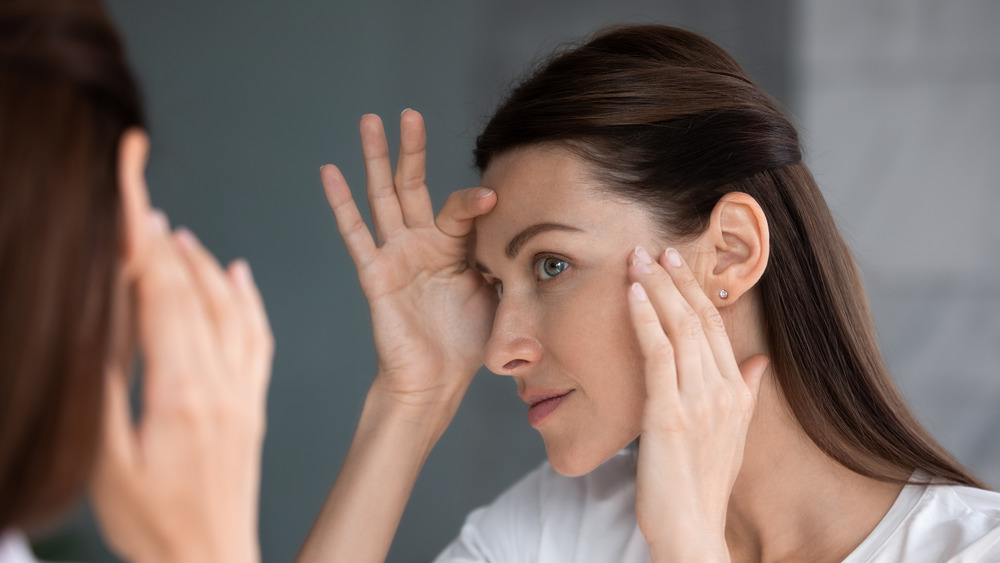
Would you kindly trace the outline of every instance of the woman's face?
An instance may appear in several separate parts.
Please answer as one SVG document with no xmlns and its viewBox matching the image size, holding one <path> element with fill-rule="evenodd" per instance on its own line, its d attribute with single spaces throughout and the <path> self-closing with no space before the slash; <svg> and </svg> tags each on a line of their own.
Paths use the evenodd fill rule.
<svg viewBox="0 0 1000 563">
<path fill-rule="evenodd" d="M 531 147 L 506 153 L 496 158 L 482 177 L 482 184 L 498 193 L 498 203 L 491 213 L 477 220 L 476 260 L 487 281 L 496 286 L 501 296 L 486 353 L 486 366 L 493 372 L 514 377 L 520 397 L 529 404 L 528 421 L 542 434 L 551 466 L 564 475 L 586 474 L 638 436 L 645 393 L 643 363 L 627 308 L 629 252 L 639 244 L 654 252 L 664 248 L 655 233 L 653 220 L 648 211 L 637 204 L 624 202 L 597 190 L 584 160 L 561 148 Z"/>
</svg>

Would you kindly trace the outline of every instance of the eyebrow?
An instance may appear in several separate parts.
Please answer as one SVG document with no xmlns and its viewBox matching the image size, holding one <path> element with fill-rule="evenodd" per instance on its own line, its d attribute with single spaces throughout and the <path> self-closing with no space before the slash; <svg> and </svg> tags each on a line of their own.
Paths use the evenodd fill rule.
<svg viewBox="0 0 1000 563">
<path fill-rule="evenodd" d="M 533 237 L 548 231 L 582 232 L 582 229 L 562 224 L 554 223 L 539 223 L 526 228 L 513 237 L 507 245 L 505 251 L 506 256 L 510 259 L 515 258 L 525 244 Z M 483 264 L 477 260 L 475 264 L 476 269 L 487 274 L 493 273 Z"/>
<path fill-rule="evenodd" d="M 582 229 L 566 225 L 555 223 L 539 223 L 526 228 L 513 237 L 508 244 L 505 251 L 506 255 L 509 259 L 515 258 L 525 244 L 532 238 L 544 232 L 556 230 L 561 231 L 579 232 Z"/>
</svg>

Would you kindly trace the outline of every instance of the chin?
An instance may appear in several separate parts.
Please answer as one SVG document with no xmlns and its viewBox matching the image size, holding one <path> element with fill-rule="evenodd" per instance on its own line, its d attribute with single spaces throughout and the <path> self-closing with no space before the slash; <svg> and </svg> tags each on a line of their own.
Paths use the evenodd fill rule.
<svg viewBox="0 0 1000 563">
<path fill-rule="evenodd" d="M 598 445 L 594 444 L 569 446 L 565 444 L 554 444 L 549 440 L 545 440 L 546 453 L 550 464 L 557 473 L 567 477 L 578 477 L 591 472 L 604 462 L 608 460 L 631 442 L 631 440 L 625 442 L 619 446 L 612 444 Z"/>
</svg>

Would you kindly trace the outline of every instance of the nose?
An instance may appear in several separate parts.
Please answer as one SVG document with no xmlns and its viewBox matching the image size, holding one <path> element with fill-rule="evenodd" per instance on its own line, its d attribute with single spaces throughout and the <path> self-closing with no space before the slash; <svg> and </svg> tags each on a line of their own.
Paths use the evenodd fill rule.
<svg viewBox="0 0 1000 563">
<path fill-rule="evenodd" d="M 542 347 L 534 335 L 535 324 L 529 308 L 524 304 L 517 301 L 513 296 L 505 295 L 500 302 L 495 315 L 492 333 L 486 345 L 485 365 L 491 372 L 501 375 L 519 375 L 530 369 L 538 363 L 542 355 Z"/>
</svg>

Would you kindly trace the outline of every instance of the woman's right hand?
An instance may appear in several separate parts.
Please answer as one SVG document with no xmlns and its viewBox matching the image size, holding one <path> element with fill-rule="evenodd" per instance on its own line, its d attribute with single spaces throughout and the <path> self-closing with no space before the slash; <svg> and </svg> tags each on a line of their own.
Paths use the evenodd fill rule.
<svg viewBox="0 0 1000 563">
<path fill-rule="evenodd" d="M 370 114 L 363 117 L 360 125 L 367 180 L 367 193 L 374 226 L 374 238 L 362 218 L 344 177 L 336 166 L 326 165 L 321 170 L 322 182 L 340 232 L 357 269 L 361 285 L 370 307 L 379 370 L 372 388 L 384 394 L 396 405 L 423 410 L 449 406 L 453 412 L 483 359 L 483 351 L 491 329 L 496 303 L 495 293 L 471 267 L 467 255 L 475 217 L 489 212 L 496 203 L 496 193 L 480 187 L 453 192 L 436 218 L 425 182 L 426 133 L 420 113 L 406 109 L 401 116 L 399 160 L 393 177 L 388 146 L 380 117 Z"/>
<path fill-rule="evenodd" d="M 338 168 L 328 164 L 321 169 L 322 182 L 340 232 L 357 269 L 363 291 L 369 303 L 379 370 L 370 390 L 352 444 L 329 495 L 298 556 L 297 563 L 330 562 L 379 562 L 385 559 L 403 511 L 424 461 L 453 416 L 474 374 L 481 365 L 496 306 L 496 294 L 470 265 L 468 255 L 475 218 L 492 210 L 497 196 L 491 191 L 476 187 L 451 194 L 436 220 L 425 181 L 426 136 L 421 115 L 406 109 L 401 116 L 400 154 L 394 178 L 381 120 L 375 115 L 365 115 L 361 122 L 362 145 L 366 168 L 368 198 L 374 225 L 374 238 L 362 218 L 348 186 Z"/>
</svg>

